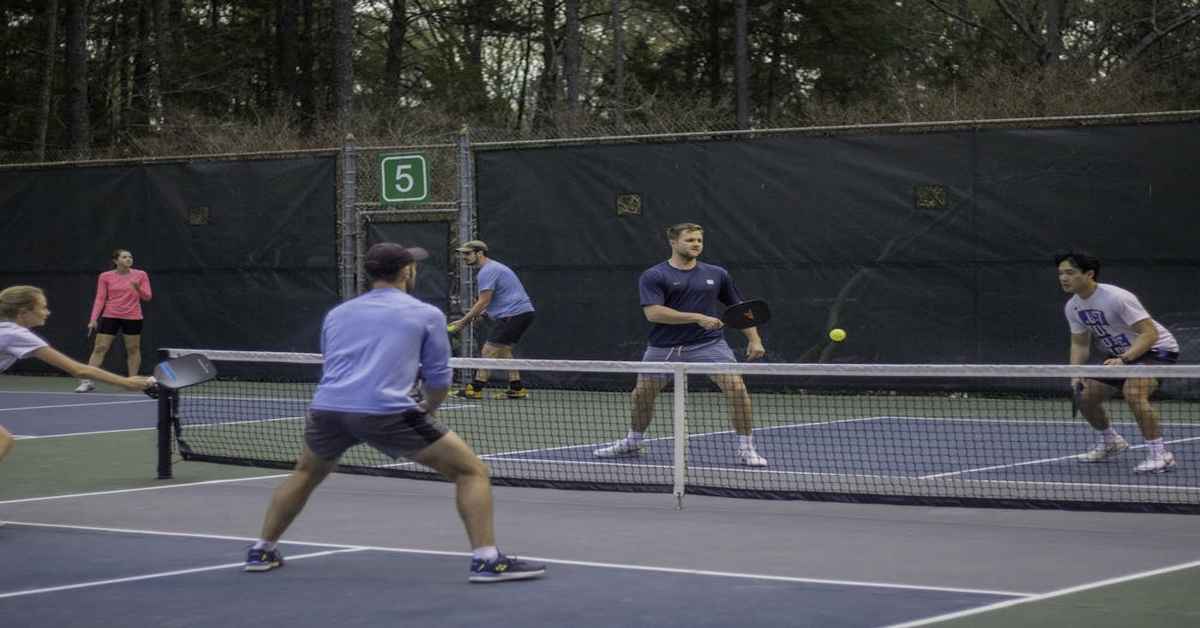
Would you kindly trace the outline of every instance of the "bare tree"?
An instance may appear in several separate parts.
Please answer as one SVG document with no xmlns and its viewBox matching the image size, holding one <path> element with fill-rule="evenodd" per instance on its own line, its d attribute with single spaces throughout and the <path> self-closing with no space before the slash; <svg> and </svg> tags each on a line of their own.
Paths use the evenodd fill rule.
<svg viewBox="0 0 1200 628">
<path fill-rule="evenodd" d="M 738 129 L 750 129 L 749 59 L 747 36 L 747 0 L 736 0 L 735 5 L 735 79 L 736 101 L 736 123 Z"/>
<path fill-rule="evenodd" d="M 91 146 L 90 118 L 88 97 L 87 42 L 88 0 L 68 0 L 65 35 L 66 35 L 67 110 L 68 144 L 76 157 L 85 157 L 90 154 Z"/>
<path fill-rule="evenodd" d="M 44 161 L 46 143 L 52 100 L 54 73 L 54 62 L 57 45 L 58 0 L 46 0 L 44 8 L 44 31 L 41 79 L 34 146 L 34 152 L 37 161 Z"/>
<path fill-rule="evenodd" d="M 348 132 L 351 121 L 353 92 L 353 52 L 354 0 L 334 0 L 334 40 L 333 81 L 335 109 L 335 121 L 339 130 Z"/>
</svg>

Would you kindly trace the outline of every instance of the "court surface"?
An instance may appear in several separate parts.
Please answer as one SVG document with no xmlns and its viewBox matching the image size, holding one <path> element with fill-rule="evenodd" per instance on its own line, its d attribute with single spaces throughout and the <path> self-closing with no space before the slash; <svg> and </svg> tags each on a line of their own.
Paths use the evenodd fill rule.
<svg viewBox="0 0 1200 628">
<path fill-rule="evenodd" d="M 1184 515 L 920 507 L 688 497 L 679 511 L 669 495 L 496 488 L 498 537 L 502 550 L 549 563 L 547 579 L 479 586 L 466 583 L 467 547 L 447 483 L 336 475 L 322 487 L 285 539 L 286 568 L 261 575 L 240 572 L 245 546 L 255 537 L 278 472 L 194 463 L 178 464 L 174 481 L 153 480 L 153 403 L 131 394 L 47 395 L 0 392 L 0 423 L 23 437 L 0 471 L 0 550 L 0 616 L 15 626 L 239 625 L 458 626 L 501 623 L 540 626 L 825 626 L 1200 625 L 1200 518 Z M 74 382 L 38 378 L 41 389 Z M 894 419 L 879 419 L 870 429 L 889 429 Z"/>
</svg>

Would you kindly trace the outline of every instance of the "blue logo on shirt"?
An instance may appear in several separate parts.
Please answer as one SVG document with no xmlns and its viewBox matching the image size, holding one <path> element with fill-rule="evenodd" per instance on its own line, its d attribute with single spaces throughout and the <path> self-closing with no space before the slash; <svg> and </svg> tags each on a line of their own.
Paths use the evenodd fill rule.
<svg viewBox="0 0 1200 628">
<path fill-rule="evenodd" d="M 1103 311 L 1091 309 L 1077 310 L 1077 315 L 1082 324 L 1088 327 L 1091 332 L 1097 339 L 1111 354 L 1116 355 L 1123 353 L 1130 348 L 1131 343 L 1125 334 L 1111 334 L 1108 328 L 1108 323 Z"/>
</svg>

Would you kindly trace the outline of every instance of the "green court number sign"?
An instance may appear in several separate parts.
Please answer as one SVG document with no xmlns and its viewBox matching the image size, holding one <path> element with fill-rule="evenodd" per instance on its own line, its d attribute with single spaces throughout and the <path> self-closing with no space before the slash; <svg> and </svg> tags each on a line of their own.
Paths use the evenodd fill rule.
<svg viewBox="0 0 1200 628">
<path fill-rule="evenodd" d="M 421 155 L 390 155 L 381 157 L 381 192 L 383 203 L 419 202 L 427 200 L 429 195 L 428 169 L 425 158 Z"/>
</svg>

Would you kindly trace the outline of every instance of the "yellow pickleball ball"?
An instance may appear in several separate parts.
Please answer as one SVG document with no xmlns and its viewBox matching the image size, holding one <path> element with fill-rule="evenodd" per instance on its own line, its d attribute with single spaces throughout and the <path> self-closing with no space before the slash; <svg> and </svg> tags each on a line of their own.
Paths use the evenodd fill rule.
<svg viewBox="0 0 1200 628">
<path fill-rule="evenodd" d="M 847 336 L 846 331 L 840 328 L 834 328 L 829 333 L 829 337 L 832 341 L 837 342 L 841 342 L 845 340 Z"/>
<path fill-rule="evenodd" d="M 458 329 L 459 328 L 455 326 L 451 324 L 447 326 L 447 332 L 451 334 L 453 334 L 457 333 Z"/>
</svg>

